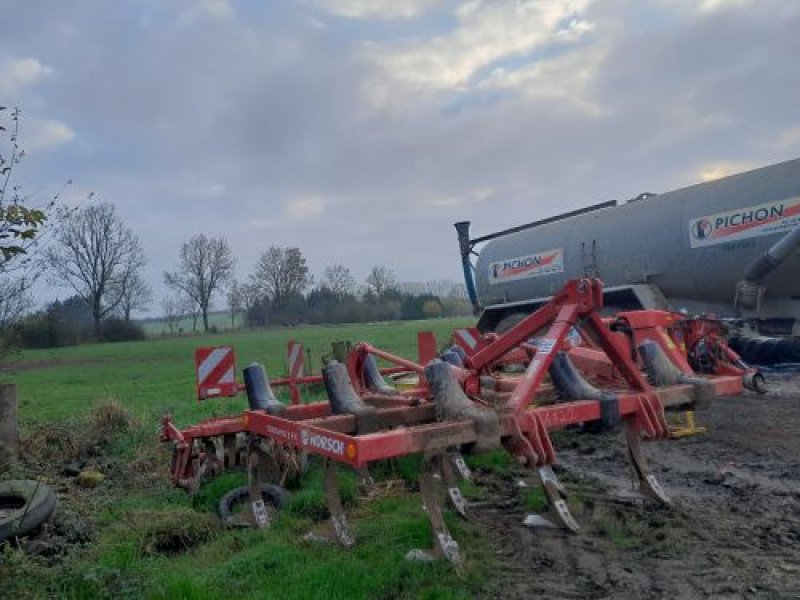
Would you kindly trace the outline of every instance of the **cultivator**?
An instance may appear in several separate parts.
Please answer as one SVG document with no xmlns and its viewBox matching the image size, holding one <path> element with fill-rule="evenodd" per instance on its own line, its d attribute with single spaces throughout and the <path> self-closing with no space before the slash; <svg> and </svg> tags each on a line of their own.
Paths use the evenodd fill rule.
<svg viewBox="0 0 800 600">
<path fill-rule="evenodd" d="M 570 426 L 594 433 L 624 431 L 637 492 L 664 505 L 671 501 L 647 466 L 640 443 L 669 437 L 665 409 L 704 407 L 716 396 L 741 394 L 745 386 L 763 392 L 763 379 L 726 347 L 717 322 L 658 311 L 625 312 L 610 319 L 601 318 L 602 283 L 594 278 L 570 281 L 552 300 L 502 335 L 463 331 L 453 337 L 458 343 L 438 356 L 432 333 L 419 333 L 419 360 L 415 362 L 361 342 L 349 354 L 345 363 L 330 360 L 321 374 L 291 384 L 324 383 L 328 401 L 284 405 L 275 398 L 263 368 L 255 364 L 244 369 L 244 386 L 250 408 L 238 416 L 212 419 L 180 431 L 166 415 L 162 423 L 162 441 L 175 444 L 171 473 L 174 483 L 194 492 L 202 479 L 226 468 L 243 465 L 248 470 L 255 525 L 269 524 L 259 491 L 264 482 L 279 483 L 303 468 L 307 454 L 323 458 L 327 501 L 334 536 L 344 547 L 355 543 L 337 489 L 337 469 L 340 464 L 358 470 L 364 483 L 369 483 L 369 464 L 414 453 L 424 457 L 418 486 L 433 529 L 433 550 L 415 551 L 417 557 L 440 556 L 459 564 L 462 555 L 442 516 L 443 497 L 461 516 L 468 517 L 468 507 L 458 488 L 458 479 L 471 476 L 461 454 L 503 447 L 523 465 L 537 474 L 548 501 L 550 517 L 562 527 L 575 532 L 580 528 L 566 503 L 566 491 L 552 468 L 557 456 L 549 432 Z M 400 371 L 412 373 L 417 383 L 403 390 L 387 384 L 381 375 Z M 376 358 L 393 365 L 380 371 Z"/>
</svg>

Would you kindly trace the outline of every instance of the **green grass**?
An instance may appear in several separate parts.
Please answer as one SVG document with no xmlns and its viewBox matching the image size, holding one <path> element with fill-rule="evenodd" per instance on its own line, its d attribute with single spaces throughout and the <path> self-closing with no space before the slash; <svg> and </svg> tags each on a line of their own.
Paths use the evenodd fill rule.
<svg viewBox="0 0 800 600">
<path fill-rule="evenodd" d="M 322 355 L 330 353 L 330 343 L 339 340 L 368 341 L 385 349 L 409 357 L 416 357 L 416 333 L 421 330 L 433 330 L 442 345 L 454 328 L 470 324 L 470 319 L 437 319 L 425 321 L 302 327 L 263 331 L 229 332 L 213 335 L 175 337 L 116 344 L 89 344 L 67 348 L 28 351 L 10 365 L 12 371 L 3 378 L 18 385 L 20 420 L 24 423 L 53 421 L 86 413 L 95 405 L 110 397 L 117 399 L 134 415 L 145 422 L 155 422 L 164 411 L 171 411 L 178 424 L 187 424 L 201 418 L 239 411 L 243 405 L 243 400 L 216 399 L 199 404 L 195 401 L 193 351 L 197 346 L 232 345 L 236 349 L 238 368 L 257 360 L 264 364 L 271 378 L 287 374 L 286 347 L 290 339 L 302 341 L 310 354 L 314 371 L 318 373 Z"/>
<path fill-rule="evenodd" d="M 418 493 L 409 490 L 368 501 L 357 498 L 356 477 L 342 468 L 339 485 L 358 543 L 346 551 L 335 545 L 303 542 L 300 535 L 309 530 L 325 530 L 327 512 L 319 467 L 310 469 L 269 531 L 224 530 L 211 515 L 221 494 L 245 481 L 243 473 L 227 473 L 205 484 L 193 501 L 167 482 L 168 455 L 158 448 L 156 425 L 162 413 L 169 410 L 183 426 L 204 417 L 240 412 L 244 399 L 212 400 L 200 404 L 195 400 L 192 352 L 196 346 L 230 344 L 236 348 L 239 367 L 255 360 L 263 362 L 273 378 L 286 372 L 286 343 L 291 339 L 302 340 L 311 351 L 315 371 L 334 340 L 366 341 L 408 357 L 416 356 L 416 331 L 433 329 L 442 345 L 453 328 L 471 323 L 466 319 L 300 328 L 262 332 L 242 332 L 26 352 L 4 378 L 18 384 L 23 434 L 54 425 L 80 430 L 88 427 L 90 410 L 112 397 L 136 418 L 136 423 L 105 442 L 105 454 L 123 466 L 147 459 L 163 477 L 151 471 L 129 481 L 112 474 L 81 506 L 94 528 L 92 543 L 55 567 L 7 548 L 0 562 L 0 579 L 14 597 L 112 598 L 319 598 L 332 599 L 383 598 L 470 598 L 480 594 L 489 581 L 493 556 L 477 526 L 459 521 L 448 511 L 445 518 L 468 557 L 462 574 L 443 563 L 415 564 L 403 558 L 410 548 L 431 546 L 431 531 Z M 413 491 L 420 457 L 410 456 L 378 465 L 372 471 L 377 480 L 402 480 Z M 491 455 L 483 466 L 503 470 L 509 467 L 500 456 Z M 181 551 L 171 552 L 170 532 L 174 532 Z M 61 465 L 57 456 L 47 477 L 54 478 Z M 143 477 L 149 484 L 131 483 Z"/>
</svg>

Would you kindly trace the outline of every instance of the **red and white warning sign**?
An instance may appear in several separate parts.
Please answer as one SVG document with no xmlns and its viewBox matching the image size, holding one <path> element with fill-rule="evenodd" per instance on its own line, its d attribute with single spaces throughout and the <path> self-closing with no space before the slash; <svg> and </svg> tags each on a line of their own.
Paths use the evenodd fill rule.
<svg viewBox="0 0 800 600">
<path fill-rule="evenodd" d="M 295 379 L 302 378 L 304 373 L 304 354 L 303 343 L 292 340 L 288 342 L 287 352 L 289 372 L 290 379 Z"/>
<path fill-rule="evenodd" d="M 228 397 L 236 395 L 237 389 L 235 378 L 235 353 L 233 347 L 229 346 L 221 347 L 203 347 L 195 349 L 195 359 L 197 394 L 199 400 L 216 397 Z"/>
<path fill-rule="evenodd" d="M 477 328 L 470 328 L 456 329 L 453 335 L 455 343 L 464 349 L 469 356 L 475 354 L 478 350 L 481 344 L 482 338 Z"/>
</svg>

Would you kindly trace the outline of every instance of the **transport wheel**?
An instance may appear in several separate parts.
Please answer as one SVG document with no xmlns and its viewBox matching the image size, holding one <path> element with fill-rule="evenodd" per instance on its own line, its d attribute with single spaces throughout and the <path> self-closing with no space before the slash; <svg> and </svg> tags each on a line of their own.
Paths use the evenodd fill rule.
<svg viewBox="0 0 800 600">
<path fill-rule="evenodd" d="M 252 525 L 249 514 L 250 488 L 246 485 L 232 489 L 221 498 L 218 505 L 218 514 L 227 525 L 235 527 L 248 527 Z M 282 508 L 288 500 L 290 495 L 284 488 L 273 484 L 261 484 L 261 494 L 268 511 L 276 512 Z"/>
<path fill-rule="evenodd" d="M 13 480 L 0 483 L 0 542 L 13 537 L 27 535 L 53 515 L 57 504 L 56 495 L 51 488 L 36 481 L 30 480 Z"/>
</svg>

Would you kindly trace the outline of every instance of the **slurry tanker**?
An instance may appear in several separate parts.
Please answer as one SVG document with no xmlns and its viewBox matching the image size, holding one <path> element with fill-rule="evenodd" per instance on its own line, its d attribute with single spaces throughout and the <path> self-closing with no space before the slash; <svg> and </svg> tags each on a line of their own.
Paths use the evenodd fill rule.
<svg viewBox="0 0 800 600">
<path fill-rule="evenodd" d="M 645 193 L 625 203 L 607 202 L 471 239 L 469 222 L 456 223 L 466 284 L 472 304 L 480 314 L 479 330 L 503 330 L 540 305 L 570 279 L 595 275 L 605 282 L 605 306 L 618 310 L 646 308 L 686 311 L 690 314 L 714 314 L 729 322 L 740 339 L 755 336 L 800 337 L 800 205 L 800 158 L 662 194 Z M 798 344 L 783 342 L 787 348 Z M 478 254 L 473 266 L 471 256 Z"/>
</svg>

